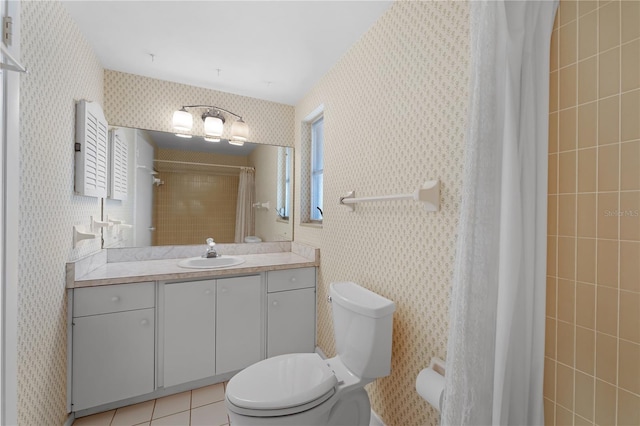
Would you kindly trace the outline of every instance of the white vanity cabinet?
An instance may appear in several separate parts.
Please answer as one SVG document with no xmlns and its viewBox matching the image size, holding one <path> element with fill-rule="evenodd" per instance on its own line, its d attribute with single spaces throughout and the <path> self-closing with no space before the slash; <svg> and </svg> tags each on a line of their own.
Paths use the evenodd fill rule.
<svg viewBox="0 0 640 426">
<path fill-rule="evenodd" d="M 246 275 L 205 276 L 181 281 L 163 281 L 79 287 L 69 291 L 69 380 L 70 410 L 82 416 L 227 380 L 236 372 L 267 357 L 294 352 L 313 352 L 315 348 L 316 306 L 316 267 L 272 271 L 250 272 Z"/>
<path fill-rule="evenodd" d="M 113 285 L 96 288 L 83 288 L 74 290 L 72 329 L 72 387 L 71 400 L 73 412 L 148 393 L 154 391 L 154 355 L 155 283 L 139 283 L 139 284 Z"/>
<path fill-rule="evenodd" d="M 219 279 L 217 283 L 217 297 L 216 314 L 217 318 L 216 337 L 216 374 L 221 374 L 242 369 L 264 358 L 263 353 L 263 303 L 261 280 L 260 275 L 234 278 Z"/>
<path fill-rule="evenodd" d="M 164 288 L 161 332 L 163 353 L 163 387 L 168 387 L 239 370 L 251 364 L 263 359 L 263 304 L 261 275 L 246 276 L 186 282 L 165 283 Z"/>
<path fill-rule="evenodd" d="M 216 319 L 216 279 L 190 282 L 170 283 L 164 285 L 164 303 L 162 311 L 163 321 L 163 358 L 164 386 L 167 387 L 215 375 L 215 361 L 216 339 L 215 335 Z"/>
<path fill-rule="evenodd" d="M 289 353 L 308 352 L 313 352 L 315 348 L 316 312 L 316 268 L 301 268 L 267 272 L 267 357 Z"/>
</svg>

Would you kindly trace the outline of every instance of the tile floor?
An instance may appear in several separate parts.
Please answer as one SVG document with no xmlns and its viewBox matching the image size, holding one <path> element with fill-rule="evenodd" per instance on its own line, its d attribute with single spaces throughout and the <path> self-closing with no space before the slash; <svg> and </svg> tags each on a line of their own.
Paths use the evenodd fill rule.
<svg viewBox="0 0 640 426">
<path fill-rule="evenodd" d="M 217 384 L 125 407 L 76 419 L 72 426 L 132 426 L 136 425 L 157 426 L 216 426 L 229 425 L 229 420 L 226 408 L 224 404 L 224 392 L 226 383 Z"/>
</svg>

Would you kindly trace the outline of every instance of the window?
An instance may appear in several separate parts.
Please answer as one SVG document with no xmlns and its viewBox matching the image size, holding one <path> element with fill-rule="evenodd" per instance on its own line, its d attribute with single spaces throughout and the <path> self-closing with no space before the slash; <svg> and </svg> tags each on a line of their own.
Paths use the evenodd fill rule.
<svg viewBox="0 0 640 426">
<path fill-rule="evenodd" d="M 312 111 L 301 121 L 300 134 L 300 176 L 299 219 L 301 225 L 307 225 L 321 227 L 322 223 L 324 173 L 324 105 L 321 104 Z"/>
<path fill-rule="evenodd" d="M 309 216 L 311 221 L 322 222 L 323 198 L 323 156 L 324 134 L 324 120 L 322 115 L 311 123 L 311 188 L 310 209 Z"/>
<path fill-rule="evenodd" d="M 292 157 L 291 153 L 292 149 L 288 147 L 278 147 L 278 162 L 277 177 L 278 181 L 277 194 L 277 213 L 280 220 L 288 221 L 290 214 L 291 192 L 291 171 Z"/>
</svg>

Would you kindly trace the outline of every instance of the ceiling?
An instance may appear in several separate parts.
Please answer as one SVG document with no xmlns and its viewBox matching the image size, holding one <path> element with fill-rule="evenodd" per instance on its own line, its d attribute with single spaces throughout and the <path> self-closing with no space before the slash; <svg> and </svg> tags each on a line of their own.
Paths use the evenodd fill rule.
<svg viewBox="0 0 640 426">
<path fill-rule="evenodd" d="M 287 104 L 294 106 L 338 60 L 373 24 L 392 4 L 393 0 L 359 1 L 210 1 L 67 1 L 63 3 L 92 47 L 104 68 Z"/>
</svg>

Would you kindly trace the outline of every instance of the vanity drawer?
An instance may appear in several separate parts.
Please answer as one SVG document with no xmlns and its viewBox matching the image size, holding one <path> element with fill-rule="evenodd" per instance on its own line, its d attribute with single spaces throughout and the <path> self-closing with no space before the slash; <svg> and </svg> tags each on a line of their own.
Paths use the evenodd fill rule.
<svg viewBox="0 0 640 426">
<path fill-rule="evenodd" d="M 73 317 L 78 317 L 148 308 L 153 308 L 155 305 L 155 299 L 154 282 L 147 282 L 131 284 L 110 285 L 95 287 L 78 288 L 74 290 Z"/>
<path fill-rule="evenodd" d="M 269 293 L 274 292 L 298 289 L 304 288 L 315 287 L 316 283 L 315 268 L 310 266 L 309 268 L 303 268 L 273 271 L 269 271 L 267 275 L 267 290 Z"/>
</svg>

